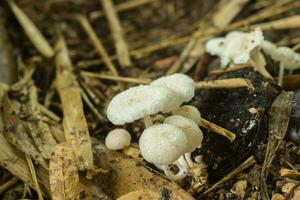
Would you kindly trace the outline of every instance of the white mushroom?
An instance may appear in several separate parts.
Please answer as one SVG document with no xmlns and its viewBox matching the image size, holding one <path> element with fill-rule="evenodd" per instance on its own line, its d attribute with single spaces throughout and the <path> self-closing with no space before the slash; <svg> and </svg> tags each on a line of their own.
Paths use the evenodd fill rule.
<svg viewBox="0 0 300 200">
<path fill-rule="evenodd" d="M 195 121 L 179 115 L 172 115 L 164 120 L 164 123 L 169 124 L 170 124 L 179 128 L 185 133 L 188 141 L 188 147 L 184 155 L 185 159 L 181 160 L 183 164 L 186 159 L 187 162 L 189 167 L 193 167 L 193 162 L 191 158 L 191 152 L 193 152 L 197 147 L 201 146 L 201 145 L 203 138 L 203 134 L 202 132 Z"/>
<path fill-rule="evenodd" d="M 144 130 L 139 140 L 139 145 L 141 154 L 145 160 L 156 165 L 161 169 L 163 169 L 165 173 L 170 179 L 175 180 L 182 179 L 186 174 L 187 170 L 179 164 L 178 158 L 186 152 L 188 141 L 184 132 L 180 129 L 172 125 L 166 124 L 158 124 L 150 127 Z M 180 169 L 179 173 L 174 175 L 170 170 L 169 165 L 173 163 L 176 164 Z"/>
<path fill-rule="evenodd" d="M 266 62 L 263 56 L 260 51 L 264 38 L 261 30 L 258 28 L 253 31 L 249 33 L 234 31 L 229 33 L 223 38 L 217 38 L 209 40 L 206 45 L 206 51 L 212 55 L 216 55 L 220 56 L 221 60 L 221 66 L 224 67 L 228 66 L 230 64 L 251 64 L 258 71 L 262 74 L 267 77 L 271 77 L 269 73 L 265 69 Z M 219 43 L 223 45 L 215 45 Z"/>
<path fill-rule="evenodd" d="M 276 48 L 277 48 L 275 44 L 267 40 L 264 40 L 262 44 L 262 49 L 266 54 L 271 56 Z"/>
<path fill-rule="evenodd" d="M 175 115 L 180 115 L 190 119 L 194 121 L 199 125 L 201 120 L 201 115 L 199 111 L 196 107 L 189 105 L 184 105 L 172 112 Z"/>
<path fill-rule="evenodd" d="M 193 79 L 192 79 L 188 76 L 184 74 L 177 73 L 171 75 L 162 77 L 153 81 L 151 84 L 153 86 L 161 87 L 165 87 L 171 90 L 180 98 L 182 102 L 181 103 L 190 101 L 194 96 L 195 92 L 195 83 Z"/>
<path fill-rule="evenodd" d="M 107 117 L 113 124 L 117 125 L 121 125 L 127 123 L 132 122 L 139 119 L 144 118 L 152 114 L 155 114 L 159 112 L 169 112 L 179 107 L 181 103 L 180 99 L 170 89 L 163 87 L 150 86 L 140 85 L 141 86 L 132 87 L 120 93 L 114 97 L 108 106 L 107 111 Z"/>
<path fill-rule="evenodd" d="M 292 49 L 288 47 L 281 47 L 274 49 L 271 55 L 271 56 L 274 61 L 280 62 L 279 77 L 278 79 L 279 85 L 282 85 L 282 83 L 284 71 L 285 68 L 290 70 L 290 72 L 291 72 L 296 69 L 300 68 L 300 54 L 297 53 Z"/>
<path fill-rule="evenodd" d="M 127 130 L 118 128 L 119 129 L 115 129 L 109 132 L 105 139 L 105 144 L 108 149 L 115 150 L 120 150 L 130 145 L 131 140 L 131 136 Z"/>
</svg>

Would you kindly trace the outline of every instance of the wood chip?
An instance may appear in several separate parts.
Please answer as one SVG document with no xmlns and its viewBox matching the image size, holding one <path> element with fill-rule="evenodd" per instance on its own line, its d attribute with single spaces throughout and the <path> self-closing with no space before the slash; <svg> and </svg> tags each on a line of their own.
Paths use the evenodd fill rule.
<svg viewBox="0 0 300 200">
<path fill-rule="evenodd" d="M 78 170 L 76 166 L 76 162 L 75 157 L 70 146 L 66 143 L 61 143 L 55 147 L 54 153 L 50 159 L 49 170 L 49 176 L 51 192 L 53 200 L 73 200 L 80 199 L 79 194 L 79 179 Z"/>
</svg>

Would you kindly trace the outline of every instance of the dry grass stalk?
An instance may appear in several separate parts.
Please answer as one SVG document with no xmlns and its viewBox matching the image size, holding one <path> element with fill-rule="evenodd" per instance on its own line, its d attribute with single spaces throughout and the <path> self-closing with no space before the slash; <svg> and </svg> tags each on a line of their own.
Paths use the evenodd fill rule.
<svg viewBox="0 0 300 200">
<path fill-rule="evenodd" d="M 280 176 L 284 177 L 293 178 L 298 178 L 299 180 L 300 176 L 300 173 L 294 170 L 285 168 L 281 168 L 279 172 Z"/>
<path fill-rule="evenodd" d="M 123 30 L 112 0 L 100 0 L 102 4 L 103 8 L 104 11 L 108 21 L 115 44 L 115 46 L 119 63 L 122 67 L 130 67 L 132 64 L 130 58 L 128 46 L 126 41 L 124 37 Z"/>
<path fill-rule="evenodd" d="M 87 124 L 83 110 L 83 105 L 81 97 L 81 93 L 80 88 L 76 79 L 73 73 L 73 68 L 64 39 L 61 34 L 56 44 L 56 49 L 58 53 L 56 57 L 56 76 L 55 85 L 60 97 L 62 103 L 64 119 L 63 120 L 63 127 L 66 139 L 69 144 L 72 145 L 78 163 L 77 163 L 80 170 L 88 169 L 92 169 L 93 165 L 93 155 L 89 133 L 88 129 Z"/>
<path fill-rule="evenodd" d="M 100 79 L 109 80 L 125 82 L 137 84 L 148 84 L 153 80 L 149 79 L 145 79 L 129 77 L 114 76 L 102 74 L 87 72 L 82 71 L 81 74 L 82 75 L 88 77 L 98 78 Z"/>
<path fill-rule="evenodd" d="M 39 185 L 36 174 L 35 168 L 31 159 L 27 156 L 26 157 L 26 158 L 30 171 L 34 185 L 38 195 L 39 200 L 43 200 L 43 197 L 42 192 Z"/>
<path fill-rule="evenodd" d="M 300 15 L 292 15 L 294 16 L 283 18 L 281 19 L 268 22 L 254 25 L 253 27 L 259 27 L 263 30 L 277 30 L 288 29 L 292 29 L 299 28 L 300 26 L 300 22 L 299 24 L 300 19 Z"/>
<path fill-rule="evenodd" d="M 111 62 L 110 58 L 103 45 L 101 41 L 97 36 L 91 25 L 86 17 L 82 15 L 77 15 L 77 19 L 80 23 L 84 30 L 87 34 L 92 42 L 92 43 L 97 51 L 97 52 L 102 59 L 106 66 L 112 73 L 112 74 L 117 76 L 118 74 L 117 70 L 113 63 Z"/>
<path fill-rule="evenodd" d="M 79 199 L 79 179 L 78 170 L 76 166 L 76 161 L 71 147 L 66 143 L 61 143 L 55 147 L 54 153 L 50 159 L 49 170 L 49 176 L 51 192 L 53 200 L 72 200 Z"/>
<path fill-rule="evenodd" d="M 234 141 L 236 137 L 236 135 L 232 132 L 217 125 L 203 118 L 201 118 L 201 120 L 198 124 L 203 127 L 214 132 L 227 138 L 231 141 Z"/>
<path fill-rule="evenodd" d="M 28 37 L 37 50 L 44 56 L 48 58 L 52 57 L 54 54 L 54 52 L 52 48 L 44 37 L 35 25 L 23 11 L 17 6 L 13 0 L 9 0 L 7 1 L 9 5 L 16 17 Z"/>
<path fill-rule="evenodd" d="M 129 1 L 125 1 L 127 2 L 120 3 L 115 6 L 115 10 L 118 12 L 126 11 L 132 9 L 145 5 L 151 3 L 159 1 L 160 0 L 131 0 Z M 105 15 L 106 14 L 102 11 L 94 11 L 90 13 L 89 18 L 93 21 Z"/>
<path fill-rule="evenodd" d="M 201 89 L 206 89 L 223 88 L 235 88 L 246 87 L 250 89 L 254 90 L 254 88 L 250 80 L 249 79 L 239 78 L 233 78 L 231 79 L 218 80 L 210 81 L 201 81 L 196 83 L 196 88 Z"/>
<path fill-rule="evenodd" d="M 1 194 L 9 188 L 19 181 L 19 179 L 15 176 L 14 176 L 6 182 L 0 185 L 0 194 Z"/>
<path fill-rule="evenodd" d="M 206 194 L 210 192 L 218 187 L 232 178 L 244 170 L 250 167 L 256 163 L 256 162 L 253 156 L 251 156 L 236 168 L 233 170 L 223 178 L 208 189 L 202 194 Z"/>
</svg>

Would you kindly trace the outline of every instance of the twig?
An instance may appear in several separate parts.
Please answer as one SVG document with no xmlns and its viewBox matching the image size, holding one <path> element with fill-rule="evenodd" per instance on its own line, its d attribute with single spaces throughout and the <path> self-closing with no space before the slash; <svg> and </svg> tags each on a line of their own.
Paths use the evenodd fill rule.
<svg viewBox="0 0 300 200">
<path fill-rule="evenodd" d="M 196 84 L 196 88 L 201 89 L 205 89 L 222 88 L 235 88 L 246 87 L 250 89 L 254 90 L 254 88 L 250 80 L 249 79 L 239 78 L 234 78 L 230 79 L 219 80 L 209 81 L 201 81 L 197 83 Z"/>
<path fill-rule="evenodd" d="M 253 27 L 259 27 L 263 30 L 275 30 L 290 29 L 299 28 L 300 26 L 300 22 L 299 24 L 300 19 L 300 15 L 295 15 L 293 16 L 284 18 L 277 20 L 272 21 L 264 23 L 253 25 Z"/>
<path fill-rule="evenodd" d="M 34 166 L 32 160 L 27 156 L 26 155 L 26 159 L 30 170 L 34 185 L 38 195 L 39 200 L 43 200 L 43 199 L 42 190 L 41 192 L 40 188 L 37 178 Z"/>
<path fill-rule="evenodd" d="M 17 6 L 13 0 L 7 0 L 8 3 L 10 7 L 14 13 L 17 19 L 32 43 L 39 52 L 44 56 L 48 58 L 52 57 L 54 54 L 54 52 L 52 48 L 44 37 L 35 25 L 21 9 Z"/>
<path fill-rule="evenodd" d="M 115 10 L 118 12 L 126 11 L 131 9 L 151 3 L 159 1 L 160 0 L 132 0 L 122 3 L 118 4 L 115 6 Z M 90 13 L 89 18 L 93 21 L 99 18 L 104 16 L 105 15 L 103 11 L 94 11 Z"/>
<path fill-rule="evenodd" d="M 98 37 L 97 36 L 95 32 L 85 16 L 81 15 L 77 15 L 77 19 L 80 23 L 83 28 L 88 35 L 98 53 L 107 67 L 114 75 L 118 75 L 116 68 L 111 61 L 108 54 L 105 49 L 102 43 Z"/>
<path fill-rule="evenodd" d="M 108 80 L 119 81 L 131 83 L 138 84 L 148 84 L 153 80 L 149 79 L 145 79 L 129 77 L 114 76 L 102 74 L 93 73 L 89 72 L 83 72 L 82 70 L 81 75 L 88 77 L 92 77 L 102 79 Z"/>
<path fill-rule="evenodd" d="M 289 169 L 285 168 L 281 168 L 279 172 L 280 176 L 292 178 L 296 178 L 295 177 L 299 179 L 300 177 L 300 173 L 294 170 Z"/>
<path fill-rule="evenodd" d="M 256 162 L 253 156 L 251 156 L 241 164 L 235 169 L 232 171 L 227 175 L 223 178 L 208 189 L 203 193 L 206 194 L 210 192 L 218 187 L 222 184 L 226 182 L 244 170 L 250 167 L 254 164 L 256 163 Z"/>
<path fill-rule="evenodd" d="M 101 2 L 110 27 L 115 44 L 115 46 L 119 62 L 122 67 L 129 67 L 131 66 L 131 62 L 129 54 L 128 46 L 123 34 L 123 30 L 112 0 L 100 0 Z"/>
<path fill-rule="evenodd" d="M 4 183 L 0 185 L 0 194 L 1 194 L 5 191 L 10 187 L 12 186 L 20 180 L 15 176 L 14 175 L 11 179 Z"/>
<path fill-rule="evenodd" d="M 236 135 L 232 132 L 217 125 L 203 118 L 201 118 L 200 122 L 198 124 L 203 127 L 214 132 L 227 138 L 231 141 L 234 141 L 236 137 Z"/>
</svg>

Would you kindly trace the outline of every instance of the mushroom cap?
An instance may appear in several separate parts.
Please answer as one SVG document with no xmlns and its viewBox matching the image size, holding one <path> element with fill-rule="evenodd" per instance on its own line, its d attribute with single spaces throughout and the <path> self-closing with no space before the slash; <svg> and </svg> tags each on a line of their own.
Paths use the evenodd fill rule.
<svg viewBox="0 0 300 200">
<path fill-rule="evenodd" d="M 179 98 L 180 98 L 182 102 L 181 103 L 190 101 L 194 96 L 195 92 L 195 83 L 193 79 L 186 75 L 184 74 L 176 73 L 171 75 L 162 77 L 153 81 L 151 84 L 152 86 L 165 87 L 171 90 L 175 93 L 176 93 Z"/>
<path fill-rule="evenodd" d="M 131 140 L 131 136 L 127 130 L 118 128 L 109 132 L 105 139 L 105 144 L 108 149 L 115 150 L 120 150 L 130 145 Z"/>
<path fill-rule="evenodd" d="M 278 47 L 280 48 L 276 48 L 271 55 L 271 56 L 274 61 L 280 62 L 284 64 L 284 68 L 289 69 L 296 69 L 300 67 L 300 54 L 299 54 L 295 52 L 291 48 L 287 47 Z"/>
<path fill-rule="evenodd" d="M 205 49 L 207 53 L 208 52 L 211 55 L 216 56 L 220 56 L 222 53 L 224 49 L 225 42 L 225 38 L 223 37 L 218 37 L 207 41 L 205 45 Z"/>
<path fill-rule="evenodd" d="M 181 103 L 179 98 L 175 98 L 178 96 L 169 89 L 164 87 L 160 87 L 145 85 L 139 85 L 141 86 L 132 87 L 120 93 L 113 98 L 108 106 L 107 111 L 107 117 L 112 123 L 116 125 L 120 125 L 131 122 L 144 117 L 148 115 L 155 114 L 159 112 L 169 112 L 177 108 Z"/>
<path fill-rule="evenodd" d="M 184 105 L 172 112 L 175 115 L 180 115 L 187 118 L 192 120 L 196 122 L 198 124 L 199 124 L 201 119 L 201 115 L 199 111 L 196 107 L 189 105 Z"/>
<path fill-rule="evenodd" d="M 185 153 L 187 148 L 188 142 L 187 138 L 184 132 L 180 129 L 175 126 L 167 124 L 158 124 L 148 128 L 144 130 L 139 140 L 139 145 L 141 153 L 145 160 L 151 163 L 162 165 L 166 165 L 171 164 L 178 159 L 181 155 Z"/>
<path fill-rule="evenodd" d="M 276 50 L 276 48 L 277 48 L 275 44 L 267 40 L 264 40 L 262 44 L 262 49 L 266 54 L 271 55 L 273 54 L 274 50 Z"/>
<path fill-rule="evenodd" d="M 164 123 L 168 124 L 173 125 L 179 128 L 185 133 L 188 140 L 188 147 L 185 153 L 194 151 L 199 145 L 201 145 L 203 138 L 203 134 L 202 132 L 196 123 L 192 120 L 182 116 L 178 115 L 172 115 L 164 120 Z"/>
<path fill-rule="evenodd" d="M 262 32 L 260 29 L 255 29 L 255 30 L 249 33 L 239 32 L 232 32 L 226 35 L 226 40 L 224 50 L 221 56 L 221 64 L 222 66 L 226 66 L 230 63 L 239 64 L 247 64 L 249 61 L 251 57 L 251 52 L 257 48 L 260 48 L 264 39 Z"/>
</svg>

